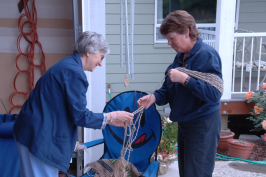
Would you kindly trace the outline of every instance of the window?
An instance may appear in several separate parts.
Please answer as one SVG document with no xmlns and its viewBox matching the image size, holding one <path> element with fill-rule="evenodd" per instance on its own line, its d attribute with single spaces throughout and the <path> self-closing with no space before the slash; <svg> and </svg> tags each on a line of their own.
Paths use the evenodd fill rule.
<svg viewBox="0 0 266 177">
<path fill-rule="evenodd" d="M 154 39 L 155 43 L 166 43 L 167 41 L 160 33 L 160 26 L 164 18 L 171 12 L 177 10 L 184 10 L 188 12 L 195 18 L 197 25 L 198 28 L 210 30 L 215 30 L 216 22 L 216 8 L 217 0 L 155 0 L 155 12 Z"/>
</svg>

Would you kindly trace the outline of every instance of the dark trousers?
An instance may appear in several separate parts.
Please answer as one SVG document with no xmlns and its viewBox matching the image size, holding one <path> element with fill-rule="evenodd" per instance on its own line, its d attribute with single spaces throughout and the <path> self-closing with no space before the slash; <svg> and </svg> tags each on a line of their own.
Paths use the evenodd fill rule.
<svg viewBox="0 0 266 177">
<path fill-rule="evenodd" d="M 221 118 L 220 111 L 216 111 L 216 112 L 204 117 L 189 121 L 185 122 L 178 123 L 178 157 L 179 171 L 180 177 L 211 177 L 214 169 L 216 152 L 217 146 L 220 138 L 221 124 Z"/>
</svg>

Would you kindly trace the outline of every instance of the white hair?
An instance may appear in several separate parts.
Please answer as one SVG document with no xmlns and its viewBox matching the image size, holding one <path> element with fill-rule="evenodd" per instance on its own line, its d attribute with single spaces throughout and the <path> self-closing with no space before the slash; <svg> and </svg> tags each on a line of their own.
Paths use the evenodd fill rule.
<svg viewBox="0 0 266 177">
<path fill-rule="evenodd" d="M 78 53 L 81 57 L 85 55 L 87 52 L 96 53 L 102 53 L 105 55 L 109 53 L 110 51 L 108 44 L 101 34 L 95 33 L 97 32 L 86 31 L 82 33 L 77 40 L 74 45 L 74 52 Z"/>
</svg>

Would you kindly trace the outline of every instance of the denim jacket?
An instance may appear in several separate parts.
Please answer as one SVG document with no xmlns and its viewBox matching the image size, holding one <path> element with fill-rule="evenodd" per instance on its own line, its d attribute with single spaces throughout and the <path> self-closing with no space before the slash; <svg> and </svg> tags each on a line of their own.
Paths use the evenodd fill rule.
<svg viewBox="0 0 266 177">
<path fill-rule="evenodd" d="M 156 103 L 158 105 L 164 105 L 169 103 L 171 109 L 170 118 L 173 121 L 182 122 L 206 116 L 220 109 L 220 104 L 221 93 L 213 86 L 201 80 L 191 77 L 186 86 L 184 86 L 180 83 L 176 82 L 172 82 L 168 76 L 167 76 L 161 88 L 155 91 Z M 221 60 L 219 55 L 215 49 L 201 41 L 203 39 L 198 39 L 196 43 L 183 63 L 183 53 L 177 53 L 174 62 L 166 69 L 165 74 L 167 74 L 170 69 L 178 67 L 182 67 L 190 70 L 214 74 L 218 76 L 222 79 L 222 71 Z"/>
<path fill-rule="evenodd" d="M 31 92 L 28 98 L 24 104 L 13 127 L 15 137 L 17 141 L 27 147 L 31 153 L 39 159 L 48 164 L 57 168 L 62 171 L 66 172 L 75 147 L 75 145 L 77 138 L 77 126 L 99 129 L 102 127 L 103 117 L 104 119 L 103 113 L 94 113 L 87 109 L 86 92 L 89 84 L 88 84 L 86 76 L 83 70 L 81 59 L 77 53 L 73 53 L 73 54 L 61 60 L 46 71 L 38 81 L 35 87 Z"/>
</svg>

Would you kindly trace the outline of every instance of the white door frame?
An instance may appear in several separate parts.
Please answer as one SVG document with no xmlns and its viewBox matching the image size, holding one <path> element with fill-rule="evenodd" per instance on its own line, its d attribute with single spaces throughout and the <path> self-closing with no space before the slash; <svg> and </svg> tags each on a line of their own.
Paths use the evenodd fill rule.
<svg viewBox="0 0 266 177">
<path fill-rule="evenodd" d="M 106 59 L 104 59 L 101 67 L 96 67 L 93 72 L 85 72 L 89 83 L 89 87 L 87 93 L 87 108 L 92 111 L 96 113 L 101 113 L 106 103 Z M 105 0 L 82 0 L 82 31 L 93 31 L 103 35 L 105 38 Z M 103 145 L 98 145 L 98 147 L 90 148 L 84 151 L 84 165 L 90 162 L 97 160 L 102 156 L 103 152 Z M 88 142 L 93 140 L 102 138 L 102 130 L 96 130 L 90 129 L 84 128 L 84 142 Z"/>
</svg>

